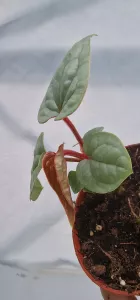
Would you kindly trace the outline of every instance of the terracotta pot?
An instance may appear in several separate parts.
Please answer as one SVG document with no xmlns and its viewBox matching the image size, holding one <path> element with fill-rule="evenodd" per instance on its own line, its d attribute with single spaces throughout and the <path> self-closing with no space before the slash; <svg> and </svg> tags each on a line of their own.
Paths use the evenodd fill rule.
<svg viewBox="0 0 140 300">
<path fill-rule="evenodd" d="M 75 227 L 74 225 L 73 229 L 72 233 L 74 246 L 75 252 L 79 262 L 83 270 L 90 279 L 101 288 L 107 291 L 108 292 L 112 293 L 116 295 L 130 296 L 139 295 L 140 295 L 140 291 L 138 291 L 131 293 L 131 294 L 125 291 L 117 290 L 111 288 L 107 286 L 103 280 L 96 280 L 88 271 L 85 267 L 83 263 L 83 256 L 80 252 L 80 244 L 76 229 L 74 227 Z M 80 192 L 78 195 L 76 202 L 75 211 L 75 216 L 78 210 L 78 206 L 83 202 L 85 192 L 81 191 Z"/>
</svg>

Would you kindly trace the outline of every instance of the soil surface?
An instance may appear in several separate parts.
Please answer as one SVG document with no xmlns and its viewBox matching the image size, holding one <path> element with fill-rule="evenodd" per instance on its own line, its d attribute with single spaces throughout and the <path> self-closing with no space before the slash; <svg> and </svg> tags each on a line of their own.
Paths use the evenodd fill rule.
<svg viewBox="0 0 140 300">
<path fill-rule="evenodd" d="M 140 143 L 127 148 L 132 160 L 133 170 L 134 173 L 129 177 L 124 182 L 117 190 L 112 193 L 101 195 L 97 194 L 85 193 L 84 202 L 79 207 L 76 217 L 75 227 L 78 232 L 81 248 L 80 252 L 83 254 L 85 268 L 91 273 L 95 279 L 101 279 L 110 287 L 117 290 L 124 290 L 130 293 L 140 289 Z"/>
</svg>

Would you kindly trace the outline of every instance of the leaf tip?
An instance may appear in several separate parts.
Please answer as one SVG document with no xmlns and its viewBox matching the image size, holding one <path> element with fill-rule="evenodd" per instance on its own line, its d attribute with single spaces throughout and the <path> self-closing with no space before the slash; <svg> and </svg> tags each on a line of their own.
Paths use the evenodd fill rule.
<svg viewBox="0 0 140 300">
<path fill-rule="evenodd" d="M 92 38 L 94 36 L 98 36 L 98 34 L 91 34 L 90 37 Z"/>
<path fill-rule="evenodd" d="M 34 202 L 36 200 L 32 199 L 31 195 L 29 199 L 31 203 L 32 200 Z"/>
<path fill-rule="evenodd" d="M 59 115 L 55 117 L 54 121 L 58 121 L 62 119 Z"/>
<path fill-rule="evenodd" d="M 39 124 L 43 124 L 44 123 L 41 116 L 40 115 L 40 110 L 39 110 L 37 118 Z"/>
</svg>

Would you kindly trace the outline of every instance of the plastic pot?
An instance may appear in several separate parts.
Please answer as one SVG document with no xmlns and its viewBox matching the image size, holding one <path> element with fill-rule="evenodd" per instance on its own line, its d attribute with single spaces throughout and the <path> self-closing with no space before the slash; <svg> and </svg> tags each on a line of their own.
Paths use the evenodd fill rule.
<svg viewBox="0 0 140 300">
<path fill-rule="evenodd" d="M 83 270 L 90 279 L 101 288 L 105 290 L 110 293 L 112 293 L 119 296 L 129 296 L 140 295 L 140 291 L 136 291 L 132 293 L 128 293 L 127 291 L 116 290 L 107 286 L 103 280 L 98 280 L 93 277 L 88 271 L 85 267 L 83 263 L 83 256 L 80 252 L 80 243 L 77 232 L 75 228 L 75 223 L 73 229 L 72 233 L 74 246 L 74 247 L 76 255 L 81 266 Z M 75 211 L 75 217 L 78 210 L 78 208 L 83 201 L 84 200 L 84 196 L 85 192 L 81 191 L 80 191 L 77 198 L 76 202 Z"/>
</svg>

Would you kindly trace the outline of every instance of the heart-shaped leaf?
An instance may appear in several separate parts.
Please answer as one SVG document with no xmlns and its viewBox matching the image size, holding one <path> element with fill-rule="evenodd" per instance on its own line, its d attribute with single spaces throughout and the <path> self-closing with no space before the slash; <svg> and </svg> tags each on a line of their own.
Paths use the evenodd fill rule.
<svg viewBox="0 0 140 300">
<path fill-rule="evenodd" d="M 48 88 L 47 92 L 41 105 L 39 111 L 38 115 L 38 119 L 39 123 L 45 123 L 51 118 L 55 117 L 55 120 L 60 120 L 70 115 L 77 109 L 81 102 L 83 98 L 87 88 L 89 75 L 90 51 L 90 38 L 93 36 L 91 35 L 76 43 L 70 50 L 66 55 L 60 66 L 57 70 Z"/>
<path fill-rule="evenodd" d="M 104 132 L 98 132 L 94 134 L 90 133 L 92 134 L 88 134 L 88 138 L 84 139 L 84 143 L 83 147 L 85 152 L 89 157 L 89 160 L 84 160 L 79 163 L 76 170 L 76 174 L 79 181 L 83 184 L 85 188 L 93 192 L 98 193 L 107 193 L 112 191 L 116 189 L 132 172 L 132 166 L 130 157 L 126 149 L 118 138 L 114 135 L 110 133 Z"/>
<path fill-rule="evenodd" d="M 37 177 L 42 167 L 42 159 L 44 155 L 46 152 L 43 141 L 44 135 L 45 134 L 41 133 L 37 140 L 37 141 L 34 152 L 34 156 L 33 165 L 31 170 L 31 174 L 30 191 L 30 200 L 31 200 L 35 201 L 39 196 L 43 188 L 40 182 Z"/>
<path fill-rule="evenodd" d="M 71 226 L 73 226 L 74 222 L 74 208 L 71 202 L 69 203 L 65 197 L 64 194 L 61 189 L 60 184 L 58 180 L 58 177 L 56 173 L 55 165 L 54 161 L 55 157 L 55 153 L 46 153 L 46 155 L 44 156 L 42 164 L 44 171 L 49 183 L 53 189 L 56 193 L 60 201 L 64 208 Z"/>
<path fill-rule="evenodd" d="M 85 186 L 81 185 L 81 184 L 78 180 L 77 176 L 76 175 L 76 171 L 70 171 L 68 176 L 69 182 L 70 185 L 73 192 L 74 193 L 76 194 Z"/>
</svg>

